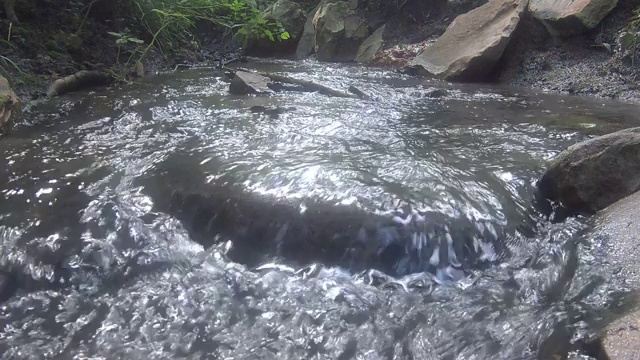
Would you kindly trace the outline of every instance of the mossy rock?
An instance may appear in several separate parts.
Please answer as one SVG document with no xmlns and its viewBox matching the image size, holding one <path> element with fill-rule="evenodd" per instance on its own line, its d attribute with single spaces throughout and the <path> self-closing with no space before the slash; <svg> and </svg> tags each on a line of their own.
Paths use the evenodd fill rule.
<svg viewBox="0 0 640 360">
<path fill-rule="evenodd" d="M 20 101 L 11 87 L 7 79 L 0 75 L 0 134 L 5 134 L 9 132 L 13 124 L 21 115 L 21 106 Z"/>
</svg>

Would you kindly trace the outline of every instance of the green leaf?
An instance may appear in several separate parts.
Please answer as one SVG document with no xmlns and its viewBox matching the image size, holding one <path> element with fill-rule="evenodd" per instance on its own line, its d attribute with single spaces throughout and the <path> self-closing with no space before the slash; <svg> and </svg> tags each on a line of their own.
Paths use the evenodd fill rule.
<svg viewBox="0 0 640 360">
<path fill-rule="evenodd" d="M 280 36 L 281 40 L 285 40 L 290 39 L 290 34 L 286 31 L 285 31 L 280 34 Z"/>
<path fill-rule="evenodd" d="M 635 46 L 637 41 L 636 36 L 637 35 L 628 32 L 623 34 L 620 38 L 620 46 L 622 51 L 624 52 L 630 49 Z"/>
<path fill-rule="evenodd" d="M 268 29 L 265 29 L 264 32 L 271 41 L 275 41 L 275 39 L 272 32 Z"/>
<path fill-rule="evenodd" d="M 134 43 L 140 44 L 144 44 L 144 41 L 140 39 L 136 38 L 132 38 L 134 37 L 128 39 L 128 40 Z"/>
<path fill-rule="evenodd" d="M 108 31 L 110 32 L 106 32 L 109 34 L 116 37 L 122 37 L 122 34 L 120 33 L 112 32 Z"/>
</svg>

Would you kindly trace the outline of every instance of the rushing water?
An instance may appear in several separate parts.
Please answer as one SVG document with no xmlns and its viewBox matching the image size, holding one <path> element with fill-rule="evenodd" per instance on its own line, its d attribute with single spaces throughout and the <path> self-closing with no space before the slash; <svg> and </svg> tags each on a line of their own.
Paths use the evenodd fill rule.
<svg viewBox="0 0 640 360">
<path fill-rule="evenodd" d="M 626 291 L 597 244 L 582 233 L 586 225 L 579 218 L 552 225 L 532 207 L 535 182 L 547 161 L 569 144 L 635 123 L 638 107 L 577 98 L 533 94 L 511 89 L 454 86 L 407 77 L 388 71 L 314 63 L 264 62 L 246 66 L 312 80 L 343 90 L 352 84 L 373 97 L 373 101 L 329 97 L 313 93 L 283 92 L 267 97 L 230 96 L 225 74 L 208 68 L 149 77 L 138 84 L 65 97 L 32 106 L 23 125 L 0 142 L 2 170 L 0 177 L 0 349 L 2 359 L 88 358 L 333 359 L 546 359 L 579 356 L 581 345 L 593 339 Z M 252 105 L 284 109 L 277 117 L 249 111 Z M 448 90 L 444 97 L 427 97 L 433 87 Z"/>
</svg>

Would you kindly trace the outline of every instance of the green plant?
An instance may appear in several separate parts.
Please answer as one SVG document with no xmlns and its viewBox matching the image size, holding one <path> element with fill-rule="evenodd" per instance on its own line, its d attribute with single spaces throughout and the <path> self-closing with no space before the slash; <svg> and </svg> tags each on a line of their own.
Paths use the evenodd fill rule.
<svg viewBox="0 0 640 360">
<path fill-rule="evenodd" d="M 285 30 L 280 22 L 272 21 L 268 20 L 263 14 L 260 7 L 254 3 L 250 3 L 245 0 L 231 0 L 222 4 L 229 9 L 230 14 L 227 18 L 229 29 L 239 28 L 237 33 L 244 36 L 254 35 L 260 38 L 267 38 L 272 41 L 286 40 L 290 38 L 290 34 Z"/>
<path fill-rule="evenodd" d="M 0 55 L 0 62 L 11 64 L 19 73 L 23 73 L 23 72 L 17 64 L 7 57 L 2 55 Z M 6 71 L 5 67 L 0 65 L 0 67 L 5 73 Z"/>
<path fill-rule="evenodd" d="M 111 71 L 114 78 L 121 80 L 126 80 L 126 76 L 137 63 L 142 60 L 144 56 L 142 48 L 144 44 L 144 41 L 132 36 L 126 28 L 123 32 L 108 32 L 108 34 L 116 38 L 115 42 L 118 47 L 116 62 L 116 69 Z M 128 53 L 127 61 L 123 62 L 121 60 L 121 55 Z M 141 54 L 138 60 L 134 62 L 134 58 L 137 54 Z"/>
<path fill-rule="evenodd" d="M 272 1 L 260 0 L 133 0 L 135 16 L 151 38 L 151 43 L 163 53 L 175 49 L 180 45 L 195 38 L 191 31 L 196 23 L 201 21 L 208 22 L 221 27 L 228 33 L 236 31 L 245 34 L 251 32 L 274 41 L 289 39 L 290 35 L 283 27 L 281 23 L 267 20 L 263 15 L 263 11 Z"/>
<path fill-rule="evenodd" d="M 623 56 L 627 55 L 630 56 L 632 62 L 632 66 L 635 65 L 635 60 L 637 51 L 640 44 L 640 8 L 638 8 L 633 11 L 633 14 L 631 18 L 628 22 L 626 27 L 627 31 L 622 34 L 621 35 L 618 40 L 619 44 L 619 49 Z"/>
<path fill-rule="evenodd" d="M 116 38 L 118 49 L 117 61 L 119 74 L 117 78 L 121 79 L 137 65 L 143 61 L 152 49 L 156 49 L 161 54 L 166 57 L 168 53 L 179 51 L 186 44 L 194 44 L 196 38 L 192 32 L 198 22 L 207 22 L 223 29 L 225 34 L 234 32 L 246 35 L 250 34 L 273 41 L 287 40 L 290 36 L 280 23 L 266 19 L 263 15 L 263 11 L 273 1 L 263 0 L 125 0 L 124 3 L 132 17 L 129 22 L 135 24 L 142 30 L 140 38 L 134 37 L 127 31 L 108 33 Z M 120 58 L 123 54 L 127 54 L 126 62 Z M 95 0 L 90 3 L 88 11 Z"/>
</svg>

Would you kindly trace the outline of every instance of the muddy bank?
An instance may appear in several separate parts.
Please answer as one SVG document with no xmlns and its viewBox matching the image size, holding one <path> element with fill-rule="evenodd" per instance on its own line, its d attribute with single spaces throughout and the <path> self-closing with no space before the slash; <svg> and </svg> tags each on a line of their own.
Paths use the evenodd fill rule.
<svg viewBox="0 0 640 360">
<path fill-rule="evenodd" d="M 626 29 L 635 9 L 640 6 L 640 1 L 636 0 L 618 1 L 618 6 L 593 30 L 584 34 L 563 39 L 551 37 L 541 23 L 529 16 L 525 16 L 509 46 L 499 66 L 496 81 L 504 84 L 539 89 L 550 92 L 585 95 L 635 102 L 640 102 L 640 88 L 637 82 L 639 62 L 634 63 L 629 59 L 623 59 L 615 52 L 616 40 L 619 34 Z M 608 45 L 613 51 L 607 50 Z"/>
<path fill-rule="evenodd" d="M 45 96 L 48 88 L 54 81 L 81 72 L 98 72 L 110 74 L 116 80 L 127 81 L 142 75 L 175 68 L 177 64 L 211 63 L 229 58 L 237 55 L 237 47 L 223 37 L 223 31 L 209 23 L 200 24 L 193 31 L 202 38 L 181 45 L 177 51 L 166 51 L 162 54 L 156 47 L 152 47 L 137 67 L 127 63 L 132 52 L 139 54 L 152 40 L 147 31 L 131 19 L 126 8 L 119 8 L 104 0 L 53 3 L 45 0 L 22 0 L 17 3 L 15 9 L 19 24 L 4 19 L 5 14 L 0 13 L 0 33 L 3 39 L 0 43 L 0 74 L 8 79 L 17 94 L 24 102 Z"/>
</svg>

